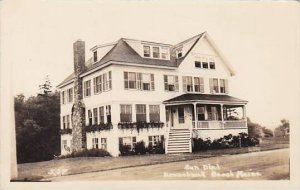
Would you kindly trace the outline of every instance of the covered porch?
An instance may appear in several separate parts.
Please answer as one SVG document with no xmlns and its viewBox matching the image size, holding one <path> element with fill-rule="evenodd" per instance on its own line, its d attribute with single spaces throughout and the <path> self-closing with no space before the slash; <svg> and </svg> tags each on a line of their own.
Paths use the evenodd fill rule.
<svg viewBox="0 0 300 190">
<path fill-rule="evenodd" d="M 166 119 L 167 125 L 174 129 L 185 128 L 200 130 L 218 129 L 222 130 L 227 129 L 247 129 L 246 105 L 247 101 L 236 98 L 226 95 L 195 94 L 184 94 L 164 102 L 166 106 Z"/>
</svg>

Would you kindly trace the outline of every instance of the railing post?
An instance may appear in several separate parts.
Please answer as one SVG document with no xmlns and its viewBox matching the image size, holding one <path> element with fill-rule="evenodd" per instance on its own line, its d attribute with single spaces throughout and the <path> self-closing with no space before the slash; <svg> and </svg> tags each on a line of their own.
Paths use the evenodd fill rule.
<svg viewBox="0 0 300 190">
<path fill-rule="evenodd" d="M 193 103 L 194 112 L 194 116 L 195 128 L 196 129 L 198 128 L 198 124 L 197 111 L 197 107 L 196 109 L 197 103 Z"/>
</svg>

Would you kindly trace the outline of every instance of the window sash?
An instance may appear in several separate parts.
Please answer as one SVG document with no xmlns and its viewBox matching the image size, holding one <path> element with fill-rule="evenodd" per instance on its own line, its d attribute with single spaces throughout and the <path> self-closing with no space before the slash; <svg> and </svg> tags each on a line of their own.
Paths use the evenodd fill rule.
<svg viewBox="0 0 300 190">
<path fill-rule="evenodd" d="M 99 145 L 98 138 L 92 138 L 92 148 L 98 149 L 99 147 Z"/>
<path fill-rule="evenodd" d="M 100 123 L 102 123 L 103 125 L 104 121 L 104 106 L 100 106 L 102 107 L 99 107 L 99 116 L 100 118 L 99 117 Z"/>
<path fill-rule="evenodd" d="M 164 81 L 165 91 L 177 91 L 179 90 L 178 77 L 179 76 L 173 75 L 164 75 Z"/>
<path fill-rule="evenodd" d="M 143 46 L 144 57 L 150 57 L 150 46 Z"/>
<path fill-rule="evenodd" d="M 159 58 L 160 57 L 159 54 L 159 47 L 154 47 L 152 48 L 153 50 L 153 58 Z"/>
<path fill-rule="evenodd" d="M 98 110 L 99 109 L 95 108 L 93 109 L 94 123 L 94 124 L 98 124 Z"/>
<path fill-rule="evenodd" d="M 84 83 L 84 87 L 85 91 L 84 89 L 85 94 L 84 92 L 85 96 L 90 96 L 91 94 L 91 88 L 90 83 L 91 85 L 90 81 L 91 82 L 90 80 L 86 81 Z"/>
<path fill-rule="evenodd" d="M 132 120 L 132 109 L 131 105 L 121 105 L 121 107 L 120 118 L 121 122 L 131 122 Z"/>
<path fill-rule="evenodd" d="M 186 92 L 193 92 L 193 77 L 189 76 L 183 76 L 183 90 Z"/>
</svg>

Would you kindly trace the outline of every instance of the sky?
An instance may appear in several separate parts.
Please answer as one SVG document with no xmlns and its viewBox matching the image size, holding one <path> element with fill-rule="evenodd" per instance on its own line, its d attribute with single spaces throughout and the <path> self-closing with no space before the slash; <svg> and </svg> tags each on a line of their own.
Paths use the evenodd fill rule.
<svg viewBox="0 0 300 190">
<path fill-rule="evenodd" d="M 11 67 L 11 85 L 13 89 L 13 96 L 22 93 L 26 96 L 35 95 L 38 91 L 38 85 L 43 83 L 47 74 L 54 87 L 73 71 L 72 43 L 78 39 L 86 41 L 86 58 L 91 56 L 89 49 L 98 44 L 113 42 L 122 37 L 151 41 L 175 44 L 197 34 L 207 31 L 222 52 L 233 67 L 236 73 L 232 80 L 230 91 L 231 95 L 249 101 L 247 108 L 247 115 L 253 121 L 272 128 L 278 125 L 282 117 L 291 120 L 298 118 L 299 96 L 299 85 L 300 19 L 299 4 L 295 1 L 222 1 L 214 2 L 190 0 L 182 1 L 134 0 L 99 1 L 91 0 L 25 0 L 21 1 L 12 0 L 1 2 L 1 63 Z"/>
</svg>

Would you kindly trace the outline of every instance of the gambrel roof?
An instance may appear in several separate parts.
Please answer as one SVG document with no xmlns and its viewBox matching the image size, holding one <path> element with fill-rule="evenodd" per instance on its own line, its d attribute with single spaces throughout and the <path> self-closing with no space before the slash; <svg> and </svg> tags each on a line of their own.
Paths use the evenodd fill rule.
<svg viewBox="0 0 300 190">
<path fill-rule="evenodd" d="M 199 34 L 188 39 L 175 45 L 170 48 L 170 60 L 157 59 L 149 58 L 145 58 L 141 56 L 127 43 L 125 38 L 119 39 L 108 53 L 102 57 L 102 59 L 97 62 L 93 64 L 85 64 L 87 65 L 83 74 L 98 68 L 110 62 L 114 62 L 131 63 L 143 65 L 161 66 L 165 67 L 176 68 L 183 62 L 186 57 L 194 47 L 203 37 L 207 37 L 211 41 L 206 32 L 202 32 L 204 33 Z M 188 43 L 192 42 L 194 41 L 192 45 L 184 56 L 180 58 L 176 58 L 176 49 L 183 46 Z M 58 87 L 73 81 L 74 77 L 74 73 L 70 75 L 59 84 Z M 221 54 L 220 56 L 226 64 L 232 76 L 234 73 L 230 66 L 227 63 Z M 220 52 L 214 47 L 219 54 Z M 211 43 L 215 46 L 213 42 Z"/>
</svg>

